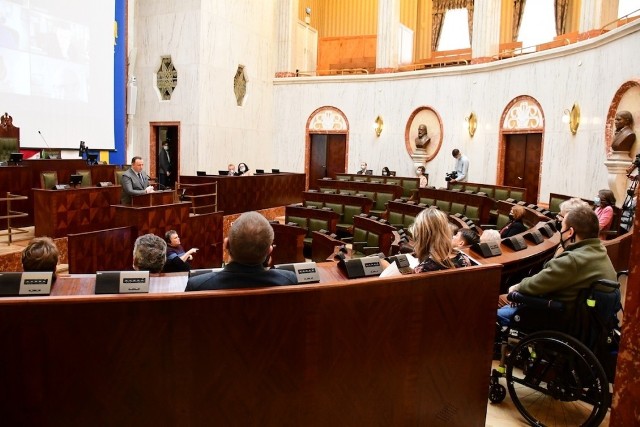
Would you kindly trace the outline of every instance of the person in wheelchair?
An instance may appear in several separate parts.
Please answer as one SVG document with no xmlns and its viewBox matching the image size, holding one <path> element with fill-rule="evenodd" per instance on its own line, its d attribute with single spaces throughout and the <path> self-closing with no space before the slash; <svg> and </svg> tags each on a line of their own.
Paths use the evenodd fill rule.
<svg viewBox="0 0 640 427">
<path fill-rule="evenodd" d="M 576 301 L 581 291 L 589 288 L 592 283 L 600 279 L 616 281 L 616 272 L 608 256 L 606 249 L 602 244 L 598 236 L 599 232 L 599 223 L 596 215 L 589 207 L 581 206 L 568 212 L 562 223 L 560 234 L 560 243 L 564 250 L 561 254 L 548 261 L 540 272 L 530 277 L 524 279 L 518 284 L 511 286 L 507 292 L 511 293 L 516 291 L 522 294 L 533 296 L 541 296 L 564 304 L 564 316 L 569 317 L 575 310 Z M 502 326 L 511 326 L 512 320 L 522 306 L 511 304 L 501 306 L 497 311 L 498 323 Z M 603 287 L 597 289 L 604 292 L 614 292 L 611 288 Z"/>
</svg>

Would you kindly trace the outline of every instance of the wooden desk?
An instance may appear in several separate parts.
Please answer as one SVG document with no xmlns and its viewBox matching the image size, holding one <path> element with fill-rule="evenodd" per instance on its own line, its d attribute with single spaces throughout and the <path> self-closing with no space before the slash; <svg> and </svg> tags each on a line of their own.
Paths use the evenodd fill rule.
<svg viewBox="0 0 640 427">
<path fill-rule="evenodd" d="M 28 216 L 16 222 L 15 226 L 30 226 L 35 224 L 34 211 L 35 203 L 33 189 L 40 189 L 40 173 L 44 171 L 56 171 L 58 175 L 58 181 L 62 184 L 69 184 L 70 176 L 78 170 L 90 170 L 93 184 L 104 181 L 114 182 L 114 165 L 87 165 L 86 161 L 81 159 L 39 159 L 31 160 L 27 159 L 19 166 L 12 166 L 0 167 L 0 193 L 9 191 L 13 194 L 26 196 L 30 199 L 15 205 L 16 210 L 28 213 Z"/>
<path fill-rule="evenodd" d="M 171 229 L 179 230 L 182 223 L 188 220 L 191 203 L 185 202 L 180 202 L 171 204 L 140 207 L 117 205 L 114 206 L 115 214 L 112 226 L 118 227 L 135 226 L 139 235 L 150 233 L 163 237 L 165 232 Z"/>
<path fill-rule="evenodd" d="M 270 224 L 274 231 L 274 248 L 271 256 L 273 265 L 278 264 L 304 262 L 305 258 L 303 254 L 304 238 L 307 234 L 307 230 L 301 227 L 275 223 Z"/>
<path fill-rule="evenodd" d="M 198 425 L 221 424 L 279 426 L 285 424 L 299 426 L 432 425 L 438 420 L 452 426 L 483 426 L 486 413 L 500 266 L 484 266 L 384 279 L 343 281 L 329 284 L 286 286 L 261 289 L 160 294 L 64 296 L 0 299 L 0 333 L 7 344 L 0 353 L 2 420 L 5 425 L 94 425 L 97 421 L 112 425 Z M 473 304 L 467 304 L 461 317 L 445 307 L 456 307 L 473 296 Z"/>
<path fill-rule="evenodd" d="M 53 190 L 33 189 L 33 204 L 35 208 L 35 236 L 64 237 L 71 233 L 80 233 L 113 227 L 114 213 L 112 205 L 119 203 L 120 186 L 111 186 L 109 187 L 81 187 L 64 190 Z"/>
<path fill-rule="evenodd" d="M 177 198 L 175 190 L 164 190 L 160 191 L 156 191 L 147 194 L 134 196 L 131 197 L 131 206 L 138 207 L 165 205 L 172 204 L 177 201 Z"/>
<path fill-rule="evenodd" d="M 300 203 L 302 199 L 301 194 L 305 187 L 305 175 L 292 173 L 279 173 L 275 174 L 266 174 L 250 176 L 180 176 L 180 183 L 193 184 L 217 182 L 217 194 L 218 210 L 223 211 L 225 215 L 270 208 L 279 207 L 294 203 Z"/>
</svg>

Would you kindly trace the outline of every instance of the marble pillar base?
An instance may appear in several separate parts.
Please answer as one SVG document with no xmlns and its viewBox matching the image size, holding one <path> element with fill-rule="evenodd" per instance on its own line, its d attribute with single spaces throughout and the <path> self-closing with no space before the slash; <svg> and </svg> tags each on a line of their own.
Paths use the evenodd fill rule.
<svg viewBox="0 0 640 427">
<path fill-rule="evenodd" d="M 610 158 L 606 161 L 604 163 L 608 171 L 608 184 L 616 199 L 616 205 L 620 207 L 626 195 L 626 191 L 629 183 L 627 175 L 627 169 L 632 165 L 632 160 L 628 152 L 622 152 L 614 151 Z"/>
</svg>

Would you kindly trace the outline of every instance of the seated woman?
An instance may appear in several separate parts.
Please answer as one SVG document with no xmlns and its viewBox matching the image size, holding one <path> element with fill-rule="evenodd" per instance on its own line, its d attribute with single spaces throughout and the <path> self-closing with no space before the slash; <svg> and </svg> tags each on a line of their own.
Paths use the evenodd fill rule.
<svg viewBox="0 0 640 427">
<path fill-rule="evenodd" d="M 615 196 L 611 190 L 603 189 L 598 192 L 598 196 L 594 197 L 595 212 L 598 219 L 600 232 L 599 236 L 602 240 L 606 239 L 607 233 L 611 227 L 614 215 L 613 208 L 616 202 Z"/>
<path fill-rule="evenodd" d="M 252 175 L 246 163 L 239 163 L 238 168 L 238 175 L 243 176 L 250 176 Z"/>
<path fill-rule="evenodd" d="M 381 175 L 384 176 L 388 176 L 390 175 L 390 171 L 388 167 L 384 166 L 386 167 L 383 167 L 382 170 Z"/>
<path fill-rule="evenodd" d="M 453 248 L 450 228 L 447 214 L 434 207 L 423 209 L 416 217 L 414 223 L 410 228 L 411 233 L 415 242 L 414 246 L 418 264 L 414 269 L 414 273 L 418 273 L 463 267 L 473 265 L 467 255 Z M 384 273 L 381 277 L 387 276 Z"/>
<path fill-rule="evenodd" d="M 420 188 L 426 188 L 428 184 L 428 178 L 426 174 L 426 170 L 424 166 L 419 166 L 416 170 L 416 175 L 420 178 L 419 185 Z"/>
<path fill-rule="evenodd" d="M 523 220 L 525 213 L 525 208 L 519 205 L 514 205 L 511 209 L 509 216 L 510 221 L 500 230 L 500 237 L 504 239 L 526 231 L 527 227 L 524 225 Z"/>
<path fill-rule="evenodd" d="M 175 230 L 169 230 L 165 235 L 165 240 L 167 243 L 167 253 L 165 265 L 162 271 L 165 272 L 173 272 L 188 271 L 192 269 L 188 261 L 192 260 L 192 254 L 197 252 L 198 248 L 192 248 L 188 251 L 185 251 L 181 244 L 180 238 L 178 234 Z"/>
</svg>

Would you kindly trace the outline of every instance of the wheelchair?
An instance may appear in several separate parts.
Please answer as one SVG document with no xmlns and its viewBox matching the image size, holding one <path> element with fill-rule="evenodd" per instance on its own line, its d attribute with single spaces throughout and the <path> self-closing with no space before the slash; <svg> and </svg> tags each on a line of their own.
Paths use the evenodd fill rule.
<svg viewBox="0 0 640 427">
<path fill-rule="evenodd" d="M 598 426 L 605 417 L 611 402 L 611 394 L 620 335 L 617 313 L 622 310 L 619 282 L 607 280 L 598 280 L 580 293 L 574 310 L 566 310 L 563 304 L 556 301 L 515 293 L 509 294 L 508 299 L 520 305 L 510 326 L 496 332 L 501 355 L 500 368 L 492 370 L 488 399 L 493 403 L 503 402 L 507 389 L 515 406 L 528 423 L 535 426 L 564 425 Z M 506 388 L 498 382 L 503 375 L 506 379 Z M 618 277 L 627 272 L 620 272 Z"/>
</svg>

